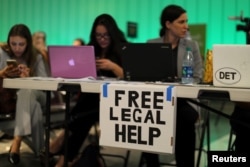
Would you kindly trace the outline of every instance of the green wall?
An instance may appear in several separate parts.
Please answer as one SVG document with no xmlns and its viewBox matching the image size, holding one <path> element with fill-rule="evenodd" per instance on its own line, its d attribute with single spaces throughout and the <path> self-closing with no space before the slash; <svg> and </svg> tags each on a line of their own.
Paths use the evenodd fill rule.
<svg viewBox="0 0 250 167">
<path fill-rule="evenodd" d="M 89 40 L 89 35 L 92 24 L 96 16 L 102 13 L 108 13 L 114 16 L 117 21 L 120 28 L 126 33 L 127 22 L 130 21 L 138 23 L 138 31 L 137 38 L 128 38 L 129 41 L 134 42 L 144 42 L 150 38 L 158 37 L 159 27 L 159 17 L 162 9 L 168 4 L 174 3 L 182 6 L 187 10 L 190 24 L 206 24 L 206 48 L 211 48 L 213 44 L 218 43 L 246 44 L 245 34 L 243 31 L 237 32 L 236 29 L 236 25 L 242 23 L 239 21 L 233 21 L 228 19 L 228 16 L 239 16 L 241 11 L 244 11 L 244 17 L 250 17 L 250 0 L 0 0 L 0 41 L 6 41 L 7 34 L 11 26 L 17 23 L 24 23 L 28 25 L 32 32 L 39 30 L 44 30 L 47 34 L 47 41 L 48 45 L 56 44 L 65 45 L 72 44 L 73 39 L 77 37 L 83 37 L 87 43 Z"/>
</svg>

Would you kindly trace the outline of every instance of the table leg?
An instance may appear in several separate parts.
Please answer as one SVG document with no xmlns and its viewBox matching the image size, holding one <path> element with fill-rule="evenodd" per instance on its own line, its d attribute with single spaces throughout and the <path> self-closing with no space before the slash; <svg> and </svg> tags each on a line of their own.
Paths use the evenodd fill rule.
<svg viewBox="0 0 250 167">
<path fill-rule="evenodd" d="M 65 96 L 66 100 L 65 98 L 66 102 L 66 106 L 65 119 L 65 137 L 64 139 L 65 141 L 64 152 L 65 150 L 64 155 L 64 167 L 67 167 L 68 159 L 68 143 L 69 129 L 68 125 L 70 114 L 70 94 L 72 94 L 68 91 L 66 91 L 66 98 Z"/>
<path fill-rule="evenodd" d="M 45 161 L 45 166 L 48 167 L 49 167 L 49 154 L 50 150 L 49 152 L 50 140 L 50 115 L 51 99 L 51 93 L 50 91 L 46 91 L 46 112 L 45 117 L 46 115 L 45 124 L 45 156 L 46 154 Z"/>
<path fill-rule="evenodd" d="M 68 140 L 69 132 L 69 128 L 70 114 L 70 98 L 71 92 L 78 92 L 82 89 L 81 88 L 80 84 L 73 84 L 63 83 L 59 83 L 58 87 L 58 91 L 66 91 L 65 103 L 66 103 L 65 120 L 65 135 L 64 142 L 65 140 L 64 150 L 65 148 L 64 157 L 64 167 L 67 167 L 68 165 Z"/>
</svg>

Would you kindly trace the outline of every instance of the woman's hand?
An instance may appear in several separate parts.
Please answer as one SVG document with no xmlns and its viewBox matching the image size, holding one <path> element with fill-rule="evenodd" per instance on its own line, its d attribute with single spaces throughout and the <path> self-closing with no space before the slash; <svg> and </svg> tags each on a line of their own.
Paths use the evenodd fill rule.
<svg viewBox="0 0 250 167">
<path fill-rule="evenodd" d="M 10 65 L 6 66 L 3 70 L 4 77 L 3 75 L 3 77 L 15 78 L 20 76 L 21 72 L 20 72 L 19 68 L 12 65 Z"/>
<path fill-rule="evenodd" d="M 96 60 L 96 64 L 97 70 L 105 70 L 112 71 L 116 77 L 121 78 L 123 78 L 123 69 L 117 64 L 108 59 L 102 58 L 103 59 L 98 59 Z"/>
<path fill-rule="evenodd" d="M 107 70 L 112 71 L 113 69 L 114 63 L 108 59 L 102 58 L 103 59 L 98 59 L 96 60 L 96 64 L 97 70 Z"/>
<path fill-rule="evenodd" d="M 29 69 L 26 65 L 22 64 L 19 64 L 18 66 L 20 73 L 20 77 L 29 77 L 30 75 L 30 67 Z"/>
</svg>

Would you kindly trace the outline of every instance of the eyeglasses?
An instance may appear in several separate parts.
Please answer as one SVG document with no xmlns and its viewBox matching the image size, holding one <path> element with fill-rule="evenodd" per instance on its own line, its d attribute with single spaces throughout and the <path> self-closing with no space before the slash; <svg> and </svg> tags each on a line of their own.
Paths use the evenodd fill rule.
<svg viewBox="0 0 250 167">
<path fill-rule="evenodd" d="M 101 40 L 102 38 L 106 40 L 107 40 L 111 37 L 106 33 L 102 34 L 100 33 L 96 33 L 95 35 L 97 40 Z"/>
</svg>

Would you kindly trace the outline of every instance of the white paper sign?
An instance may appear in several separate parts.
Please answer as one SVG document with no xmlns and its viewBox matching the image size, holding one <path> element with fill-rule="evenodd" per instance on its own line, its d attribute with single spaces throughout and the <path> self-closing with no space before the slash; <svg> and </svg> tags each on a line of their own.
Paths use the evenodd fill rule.
<svg viewBox="0 0 250 167">
<path fill-rule="evenodd" d="M 153 85 L 141 84 L 104 84 L 102 86 L 100 108 L 100 128 L 101 130 L 100 145 L 104 146 L 108 146 L 121 148 L 141 150 L 144 151 L 164 153 L 174 153 L 175 137 L 176 111 L 175 103 L 176 101 L 176 90 L 174 86 Z"/>
</svg>

